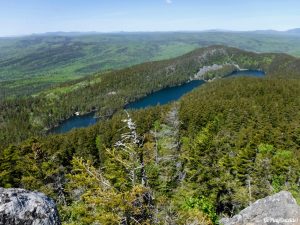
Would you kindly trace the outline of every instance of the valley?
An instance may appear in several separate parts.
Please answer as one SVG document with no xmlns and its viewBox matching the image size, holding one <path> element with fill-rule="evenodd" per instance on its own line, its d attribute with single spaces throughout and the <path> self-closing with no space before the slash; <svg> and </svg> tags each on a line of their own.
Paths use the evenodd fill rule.
<svg viewBox="0 0 300 225">
<path fill-rule="evenodd" d="M 143 98 L 137 100 L 128 104 L 123 107 L 128 110 L 133 110 L 145 108 L 152 106 L 162 105 L 170 103 L 179 99 L 182 95 L 186 94 L 194 89 L 199 86 L 205 84 L 205 80 L 193 80 L 179 86 L 169 87 L 163 89 L 150 94 Z M 91 113 L 84 115 L 78 116 L 75 115 L 59 124 L 60 125 L 50 130 L 50 133 L 64 133 L 69 131 L 75 128 L 87 127 L 95 124 L 99 120 L 95 116 L 95 112 Z M 235 71 L 229 74 L 224 76 L 225 77 L 253 76 L 254 77 L 262 77 L 265 75 L 263 71 L 245 70 L 240 71 Z"/>
<path fill-rule="evenodd" d="M 45 0 L 15 0 L 0 2 L 0 225 L 275 225 L 300 225 L 300 0 L 276 1 L 235 1 L 160 0 L 148 1 L 95 0 L 77 1 Z"/>
<path fill-rule="evenodd" d="M 81 85 L 77 85 L 76 88 L 69 88 L 68 83 L 61 87 L 62 91 L 55 89 L 55 92 L 43 92 L 37 96 L 5 100 L 1 102 L 0 125 L 3 132 L 0 135 L 0 142 L 2 146 L 6 146 L 10 143 L 17 143 L 33 135 L 42 135 L 62 121 L 71 117 L 77 110 L 83 114 L 97 110 L 97 117 L 108 118 L 129 103 L 143 97 L 152 92 L 168 87 L 182 84 L 194 77 L 202 67 L 215 64 L 223 65 L 220 69 L 208 72 L 204 78 L 221 77 L 236 70 L 236 64 L 241 68 L 246 68 L 252 70 L 264 70 L 269 78 L 297 78 L 299 75 L 299 59 L 285 54 L 277 54 L 271 53 L 259 54 L 223 46 L 211 46 L 209 47 L 195 50 L 185 55 L 172 59 L 154 62 L 150 62 L 103 74 L 95 75 L 84 82 L 80 81 Z"/>
<path fill-rule="evenodd" d="M 245 50 L 257 52 L 276 52 L 287 53 L 296 56 L 300 56 L 300 47 L 299 35 L 290 33 L 262 32 L 231 32 L 210 31 L 206 32 L 197 32 L 125 33 L 106 34 L 74 33 L 60 33 L 26 36 L 22 37 L 0 38 L 0 99 L 7 98 L 20 97 L 26 95 L 34 95 L 48 88 L 56 87 L 65 82 L 70 82 L 90 76 L 95 73 L 123 68 L 149 61 L 161 60 L 176 57 L 198 48 L 217 44 L 235 47 Z"/>
<path fill-rule="evenodd" d="M 16 187 L 40 191 L 55 199 L 64 225 L 87 225 L 96 218 L 104 224 L 118 224 L 122 217 L 128 213 L 136 219 L 150 221 L 154 218 L 161 223 L 167 217 L 179 225 L 191 218 L 200 219 L 207 224 L 217 224 L 223 215 L 232 216 L 248 206 L 249 202 L 283 190 L 291 192 L 296 200 L 300 201 L 298 180 L 300 171 L 299 143 L 300 105 L 300 59 L 283 53 L 254 53 L 235 48 L 217 45 L 198 49 L 176 58 L 144 63 L 123 69 L 97 74 L 69 83 L 64 83 L 52 89 L 46 89 L 36 95 L 13 99 L 6 99 L 1 102 L 0 122 L 0 187 Z M 140 211 L 131 203 L 140 200 Z M 83 193 L 79 198 L 73 194 L 79 190 Z M 251 183 L 251 197 L 249 197 L 249 179 Z M 149 196 L 148 200 L 140 196 Z M 90 211 L 95 205 L 99 206 Z"/>
</svg>

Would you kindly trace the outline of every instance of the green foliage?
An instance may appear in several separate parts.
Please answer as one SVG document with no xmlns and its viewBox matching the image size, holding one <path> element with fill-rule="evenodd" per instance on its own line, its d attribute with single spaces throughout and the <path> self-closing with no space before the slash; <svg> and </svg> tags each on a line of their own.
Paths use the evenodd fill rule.
<svg viewBox="0 0 300 225">
<path fill-rule="evenodd" d="M 21 158 L 20 153 L 16 147 L 12 146 L 11 146 L 3 150 L 0 154 L 0 162 L 1 160 L 0 169 L 0 186 L 7 188 L 16 186 L 20 181 L 21 168 L 19 166 L 19 162 Z"/>
<path fill-rule="evenodd" d="M 49 87 L 56 86 L 62 82 L 75 80 L 84 77 L 86 77 L 96 72 L 122 68 L 148 61 L 167 59 L 181 55 L 200 47 L 219 44 L 226 45 L 257 52 L 281 52 L 288 53 L 292 55 L 299 56 L 299 38 L 295 36 L 281 35 L 269 35 L 253 33 L 244 33 L 203 32 L 199 33 L 172 33 L 100 34 L 59 34 L 10 38 L 4 38 L 0 39 L 0 98 L 7 97 L 29 95 L 37 93 Z M 242 60 L 245 65 L 250 65 L 249 57 Z M 264 58 L 264 63 L 271 63 L 272 57 Z"/>
<path fill-rule="evenodd" d="M 196 198 L 191 197 L 186 199 L 183 208 L 187 210 L 194 209 L 198 209 L 202 211 L 206 214 L 207 214 L 213 223 L 216 223 L 217 217 L 216 211 L 213 203 L 208 199 L 205 197 L 201 196 Z"/>
<path fill-rule="evenodd" d="M 273 146 L 269 144 L 260 144 L 258 147 L 258 152 L 262 154 L 273 154 L 274 152 L 274 146 Z"/>
<path fill-rule="evenodd" d="M 195 208 L 193 209 L 192 209 L 184 211 L 179 211 L 178 216 L 178 217 L 175 222 L 177 223 L 175 224 L 194 224 L 213 225 L 214 223 L 209 219 L 207 215 L 206 215 L 200 210 L 196 208 Z"/>
<path fill-rule="evenodd" d="M 83 224 L 99 223 L 102 224 L 118 224 L 122 223 L 127 224 L 149 224 L 152 220 L 152 199 L 150 189 L 145 184 L 142 172 L 144 163 L 142 150 L 133 142 L 122 143 L 123 148 L 119 151 L 116 149 L 107 149 L 108 156 L 112 159 L 105 170 L 105 175 L 101 169 L 97 169 L 92 165 L 90 161 L 85 162 L 81 159 L 75 157 L 72 161 L 72 171 L 68 176 L 69 182 L 67 186 L 69 195 L 74 196 L 75 192 L 80 192 L 79 198 L 73 197 L 73 203 L 70 207 L 64 208 L 68 223 Z M 110 170 L 110 165 L 116 170 Z M 124 171 L 120 174 L 118 171 Z M 137 173 L 141 170 L 140 174 Z"/>
<path fill-rule="evenodd" d="M 275 192 L 280 192 L 278 191 L 282 190 L 283 185 L 284 187 L 284 182 L 285 178 L 282 176 L 274 176 L 272 180 L 272 187 L 273 187 Z"/>
<path fill-rule="evenodd" d="M 199 63 L 196 59 L 205 52 L 217 49 L 223 52 L 224 47 L 212 47 L 195 51 L 180 58 L 154 63 L 149 63 L 102 75 L 100 82 L 77 89 L 73 92 L 54 93 L 16 100 L 6 100 L 1 103 L 0 122 L 1 130 L 0 137 L 2 145 L 0 152 L 0 185 L 6 187 L 19 187 L 42 191 L 55 199 L 59 206 L 62 219 L 65 224 L 83 225 L 95 223 L 110 224 L 119 224 L 122 219 L 124 224 L 134 224 L 134 219 L 146 224 L 163 224 L 169 222 L 175 224 L 198 223 L 209 224 L 218 223 L 217 216 L 222 215 L 231 216 L 257 199 L 282 190 L 291 191 L 299 201 L 299 182 L 300 166 L 299 143 L 300 105 L 300 84 L 297 71 L 298 61 L 294 58 L 283 55 L 263 54 L 259 55 L 245 52 L 230 48 L 225 48 L 230 54 L 233 61 L 240 59 L 245 64 L 265 69 L 269 75 L 266 79 L 248 78 L 238 78 L 220 79 L 202 86 L 182 98 L 179 102 L 161 107 L 157 107 L 126 113 L 116 112 L 127 102 L 164 86 L 177 84 L 186 80 L 199 69 Z M 41 134 L 45 124 L 49 127 L 76 111 L 87 111 L 98 108 L 101 115 L 110 112 L 111 118 L 101 121 L 94 126 L 84 129 L 78 129 L 62 135 L 51 135 L 23 140 L 30 136 Z M 223 53 L 215 55 L 210 59 L 220 62 L 228 60 L 228 55 L 223 58 Z M 175 69 L 170 77 L 166 76 L 166 67 L 176 64 Z M 287 75 L 286 79 L 280 79 L 284 70 Z M 142 82 L 148 75 L 150 82 Z M 131 127 L 123 124 L 130 121 Z M 8 145 L 18 141 L 18 145 Z M 116 95 L 107 94 L 116 91 Z"/>
<path fill-rule="evenodd" d="M 0 101 L 0 105 L 2 109 L 0 113 L 0 144 L 5 147 L 12 143 L 17 143 L 31 136 L 42 135 L 46 133 L 48 129 L 52 128 L 73 115 L 76 110 L 82 114 L 93 111 L 97 111 L 97 115 L 103 118 L 109 117 L 114 113 L 122 108 L 128 103 L 167 86 L 172 86 L 182 84 L 194 76 L 201 67 L 214 64 L 216 62 L 221 63 L 240 63 L 241 67 L 247 66 L 251 69 L 264 69 L 267 73 L 267 77 L 286 77 L 295 78 L 299 77 L 299 60 L 287 55 L 279 54 L 258 54 L 242 51 L 237 49 L 220 46 L 214 46 L 206 48 L 199 49 L 178 58 L 156 62 L 146 63 L 121 70 L 95 75 L 91 77 L 74 82 L 62 84 L 60 87 L 45 91 L 34 97 L 26 97 L 15 99 L 9 99 Z M 232 67 L 229 68 L 225 67 L 211 76 L 223 76 L 232 71 Z M 243 65 L 242 59 L 246 59 L 250 62 L 246 65 Z M 199 60 L 202 56 L 206 60 Z M 273 59 L 272 62 L 265 59 Z"/>
<path fill-rule="evenodd" d="M 68 207 L 63 207 L 66 224 L 74 224 L 87 225 L 95 222 L 107 224 L 118 224 L 121 215 L 120 213 L 121 209 L 119 208 L 120 204 L 123 204 L 121 197 L 105 178 L 102 172 L 91 165 L 90 161 L 86 162 L 78 158 L 74 158 L 72 161 L 72 171 L 68 176 L 69 182 L 67 186 L 67 189 L 71 197 L 73 196 L 73 203 Z M 76 197 L 76 192 L 79 193 Z"/>
</svg>

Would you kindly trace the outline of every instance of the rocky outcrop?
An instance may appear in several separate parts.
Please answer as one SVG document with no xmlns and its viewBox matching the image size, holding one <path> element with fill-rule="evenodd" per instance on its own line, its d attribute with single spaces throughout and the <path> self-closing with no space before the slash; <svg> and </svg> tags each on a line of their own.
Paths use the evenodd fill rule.
<svg viewBox="0 0 300 225">
<path fill-rule="evenodd" d="M 32 192 L 22 189 L 8 189 L 0 188 L 0 224 L 3 225 L 61 225 L 59 218 L 58 213 L 54 201 L 42 193 L 36 192 Z"/>
<path fill-rule="evenodd" d="M 225 218 L 220 220 L 220 224 L 227 225 L 300 225 L 300 208 L 297 204 L 296 201 L 289 192 L 283 191 L 276 194 L 259 200 L 254 203 L 250 206 L 243 210 L 237 215 L 231 218 Z"/>
<path fill-rule="evenodd" d="M 200 71 L 196 72 L 198 73 L 194 75 L 193 79 L 204 79 L 204 75 L 209 72 L 219 70 L 223 68 L 225 66 L 223 65 L 214 64 L 210 66 L 204 66 L 198 70 Z"/>
<path fill-rule="evenodd" d="M 241 69 L 238 64 L 232 63 L 225 63 L 223 64 L 215 64 L 201 67 L 198 72 L 191 77 L 190 76 L 190 80 L 201 80 L 210 81 L 217 78 L 221 78 L 229 74 L 234 71 L 239 71 L 248 70 L 246 69 Z M 217 74 L 208 76 L 209 72 L 214 72 L 224 70 L 222 75 L 222 73 L 218 75 Z"/>
</svg>

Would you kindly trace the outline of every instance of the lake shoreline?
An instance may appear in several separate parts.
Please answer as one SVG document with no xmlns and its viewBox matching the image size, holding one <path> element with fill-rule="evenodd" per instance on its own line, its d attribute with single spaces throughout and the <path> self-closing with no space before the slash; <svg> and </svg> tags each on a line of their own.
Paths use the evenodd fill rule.
<svg viewBox="0 0 300 225">
<path fill-rule="evenodd" d="M 122 109 L 131 110 L 136 110 L 158 105 L 164 105 L 179 99 L 184 95 L 196 88 L 208 82 L 218 79 L 233 77 L 247 76 L 254 77 L 263 77 L 267 74 L 262 70 L 256 69 L 258 70 L 236 70 L 224 76 L 218 77 L 208 81 L 201 79 L 189 80 L 179 85 L 171 86 L 164 87 L 156 91 L 152 91 L 148 94 L 124 105 Z M 60 121 L 59 124 L 54 127 L 47 130 L 47 134 L 58 134 L 65 133 L 73 129 L 78 128 L 82 128 L 87 127 L 93 125 L 99 121 L 101 117 L 94 117 L 98 110 L 96 110 L 77 116 L 75 115 L 71 116 L 67 119 Z M 73 122 L 75 124 L 69 124 Z"/>
</svg>

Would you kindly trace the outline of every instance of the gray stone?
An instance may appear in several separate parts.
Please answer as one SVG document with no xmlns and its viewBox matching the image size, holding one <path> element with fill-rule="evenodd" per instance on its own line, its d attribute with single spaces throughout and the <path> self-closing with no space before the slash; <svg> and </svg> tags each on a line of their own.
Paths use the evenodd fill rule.
<svg viewBox="0 0 300 225">
<path fill-rule="evenodd" d="M 259 200 L 252 204 L 248 207 L 243 210 L 237 215 L 231 218 L 224 218 L 220 220 L 220 224 L 227 225 L 300 225 L 300 208 L 297 204 L 296 201 L 288 191 L 282 191 L 278 193 Z"/>
<path fill-rule="evenodd" d="M 42 193 L 36 192 L 32 192 L 22 189 L 17 189 L 13 188 L 9 189 L 0 188 L 0 225 L 60 225 L 59 215 L 54 201 Z"/>
</svg>

